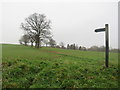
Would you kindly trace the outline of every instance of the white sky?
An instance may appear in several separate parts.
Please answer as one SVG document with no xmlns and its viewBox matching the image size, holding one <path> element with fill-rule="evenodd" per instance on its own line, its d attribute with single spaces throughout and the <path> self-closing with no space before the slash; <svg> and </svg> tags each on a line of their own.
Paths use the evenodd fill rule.
<svg viewBox="0 0 120 90">
<path fill-rule="evenodd" d="M 103 28 L 106 23 L 108 23 L 110 27 L 109 26 L 110 32 L 110 46 L 114 48 L 117 48 L 118 46 L 118 5 L 117 0 L 114 0 L 117 2 L 112 2 L 112 0 L 105 0 L 106 2 L 100 1 L 102 2 L 98 2 L 92 1 L 93 2 L 88 1 L 84 2 L 80 2 L 77 0 L 74 1 L 70 0 L 71 1 L 66 0 L 66 2 L 62 1 L 59 0 L 58 2 L 53 0 L 51 0 L 51 2 L 48 0 L 36 2 L 34 2 L 34 0 L 31 1 L 33 2 L 16 2 L 13 0 L 12 1 L 14 2 L 8 2 L 5 0 L 5 1 L 1 3 L 2 10 L 1 14 L 2 20 L 1 24 L 2 26 L 1 31 L 2 29 L 2 40 L 0 40 L 0 42 L 5 43 L 19 43 L 18 41 L 23 33 L 23 30 L 20 29 L 20 26 L 21 22 L 24 22 L 24 19 L 30 15 L 36 12 L 36 13 L 45 14 L 49 20 L 50 19 L 52 22 L 52 30 L 51 30 L 54 36 L 53 38 L 57 41 L 58 45 L 61 41 L 64 42 L 66 44 L 71 44 L 75 43 L 79 45 L 80 46 L 91 47 L 89 46 L 97 45 L 99 46 L 104 45 L 104 36 L 105 36 L 104 32 L 99 33 L 95 33 L 94 30 L 97 28 Z"/>
</svg>

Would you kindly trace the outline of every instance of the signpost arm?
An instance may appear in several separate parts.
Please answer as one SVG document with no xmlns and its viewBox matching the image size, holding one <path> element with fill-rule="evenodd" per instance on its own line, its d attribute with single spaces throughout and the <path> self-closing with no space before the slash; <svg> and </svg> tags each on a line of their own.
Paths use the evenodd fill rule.
<svg viewBox="0 0 120 90">
<path fill-rule="evenodd" d="M 109 54 L 109 36 L 108 31 L 109 27 L 108 29 L 108 24 L 105 24 L 105 31 L 106 43 L 106 54 L 105 55 L 106 59 L 105 64 L 107 68 L 108 66 Z"/>
</svg>

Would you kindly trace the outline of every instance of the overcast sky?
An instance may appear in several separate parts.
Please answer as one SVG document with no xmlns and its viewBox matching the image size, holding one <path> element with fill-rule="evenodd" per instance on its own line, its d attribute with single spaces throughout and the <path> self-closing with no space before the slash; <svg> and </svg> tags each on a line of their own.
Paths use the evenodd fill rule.
<svg viewBox="0 0 120 90">
<path fill-rule="evenodd" d="M 97 28 L 103 28 L 107 22 L 108 25 L 109 23 L 110 41 L 110 46 L 114 48 L 117 48 L 118 46 L 118 3 L 116 2 L 71 2 L 67 1 L 69 2 L 43 2 L 35 3 L 37 2 L 32 3 L 28 2 L 6 2 L 2 3 L 2 41 L 0 41 L 0 42 L 5 43 L 19 43 L 18 41 L 22 35 L 23 34 L 23 30 L 20 29 L 20 24 L 25 21 L 24 20 L 25 18 L 34 13 L 45 14 L 48 20 L 49 18 L 52 22 L 52 34 L 54 35 L 53 38 L 57 41 L 58 45 L 61 41 L 65 43 L 66 44 L 71 44 L 75 43 L 81 46 L 89 47 L 95 45 L 100 46 L 104 45 L 105 33 L 103 32 L 99 33 L 95 33 L 94 30 Z"/>
</svg>

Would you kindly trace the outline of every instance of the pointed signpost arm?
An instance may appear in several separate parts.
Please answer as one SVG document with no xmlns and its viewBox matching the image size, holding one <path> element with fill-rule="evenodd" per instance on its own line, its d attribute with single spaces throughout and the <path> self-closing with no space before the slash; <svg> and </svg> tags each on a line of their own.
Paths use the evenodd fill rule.
<svg viewBox="0 0 120 90">
<path fill-rule="evenodd" d="M 99 28 L 101 29 L 96 29 L 95 32 L 101 32 L 105 31 L 105 28 Z"/>
</svg>

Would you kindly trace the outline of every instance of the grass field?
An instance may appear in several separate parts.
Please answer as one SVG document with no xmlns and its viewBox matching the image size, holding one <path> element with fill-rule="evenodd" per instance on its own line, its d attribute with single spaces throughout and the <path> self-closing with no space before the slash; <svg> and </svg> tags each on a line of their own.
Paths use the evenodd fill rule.
<svg viewBox="0 0 120 90">
<path fill-rule="evenodd" d="M 45 47 L 38 49 L 30 47 L 25 46 L 8 44 L 9 45 L 6 44 L 2 45 L 2 67 L 3 71 L 2 76 L 3 81 L 2 84 L 3 88 L 117 88 L 118 86 L 118 53 L 110 53 L 109 68 L 105 68 L 104 63 L 104 53 L 102 52 L 89 51 L 69 50 L 54 48 Z"/>
</svg>

